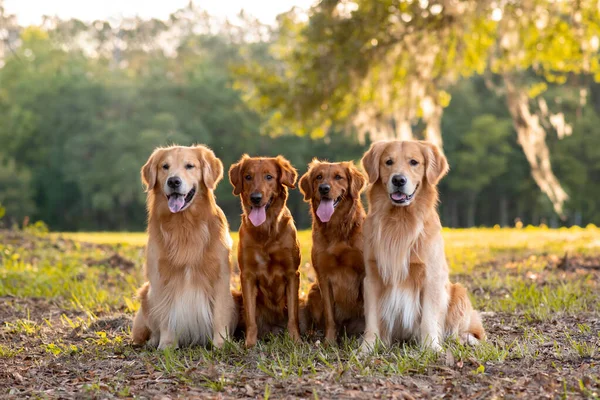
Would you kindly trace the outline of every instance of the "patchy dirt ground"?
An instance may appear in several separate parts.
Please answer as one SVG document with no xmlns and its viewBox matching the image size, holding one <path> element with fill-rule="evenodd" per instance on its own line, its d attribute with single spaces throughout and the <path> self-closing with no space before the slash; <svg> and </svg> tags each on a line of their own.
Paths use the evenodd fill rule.
<svg viewBox="0 0 600 400">
<path fill-rule="evenodd" d="M 529 235 L 541 241 L 534 249 L 495 242 L 493 250 L 484 239 L 467 246 L 451 246 L 453 232 L 447 234 L 449 258 L 456 272 L 452 278 L 466 284 L 470 289 L 474 303 L 481 309 L 489 341 L 475 349 L 447 342 L 445 352 L 440 354 L 422 351 L 412 343 L 400 344 L 367 357 L 356 356 L 357 340 L 344 340 L 336 347 L 322 347 L 318 337 L 305 338 L 305 344 L 296 347 L 285 337 L 272 338 L 247 352 L 240 342 L 232 342 L 223 349 L 196 348 L 162 352 L 132 347 L 128 340 L 132 314 L 137 306 L 131 295 L 141 279 L 142 249 L 127 245 L 93 245 L 35 233 L 0 232 L 0 398 L 166 398 L 417 398 L 600 398 L 600 316 L 599 307 L 600 249 L 591 244 L 598 230 L 578 232 L 569 232 L 569 240 L 561 240 L 560 232 L 542 241 L 534 230 Z M 456 243 L 466 234 L 456 232 Z M 473 231 L 474 238 L 489 234 Z"/>
</svg>

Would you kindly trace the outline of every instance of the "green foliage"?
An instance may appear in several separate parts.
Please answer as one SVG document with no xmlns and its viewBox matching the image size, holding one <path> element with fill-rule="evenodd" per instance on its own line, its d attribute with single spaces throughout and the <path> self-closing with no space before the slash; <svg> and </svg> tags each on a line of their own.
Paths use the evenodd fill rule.
<svg viewBox="0 0 600 400">
<path fill-rule="evenodd" d="M 497 23 L 483 18 L 461 26 L 442 15 L 416 16 L 417 2 L 400 4 L 401 10 L 382 7 L 383 2 L 360 1 L 359 11 L 351 13 L 352 18 L 332 18 L 324 1 L 307 24 L 292 13 L 281 16 L 280 25 L 269 42 L 245 42 L 242 35 L 260 28 L 250 24 L 239 29 L 225 26 L 219 34 L 189 32 L 174 37 L 175 54 L 150 45 L 158 42 L 157 35 L 190 24 L 203 25 L 206 15 L 177 16 L 168 21 L 139 21 L 122 30 L 124 46 L 118 52 L 111 47 L 118 29 L 106 24 L 88 24 L 78 21 L 57 21 L 56 27 L 47 31 L 32 27 L 23 29 L 14 55 L 8 54 L 0 71 L 0 201 L 5 210 L 4 226 L 29 218 L 45 221 L 52 230 L 143 230 L 145 223 L 145 198 L 138 172 L 154 147 L 171 144 L 207 143 L 223 161 L 226 169 L 243 154 L 272 156 L 282 153 L 303 173 L 313 156 L 332 161 L 359 160 L 369 144 L 356 129 L 346 129 L 362 105 L 372 105 L 384 117 L 389 110 L 405 107 L 405 91 L 390 93 L 395 100 L 387 103 L 375 82 L 383 83 L 391 72 L 395 87 L 403 88 L 420 67 L 407 51 L 389 59 L 389 48 L 402 43 L 405 34 L 390 36 L 369 21 L 389 22 L 402 13 L 415 16 L 408 25 L 417 30 L 431 28 L 432 38 L 417 43 L 430 45 L 432 40 L 444 44 L 434 54 L 433 80 L 444 85 L 433 87 L 437 101 L 446 107 L 442 121 L 445 149 L 452 171 L 441 183 L 442 215 L 446 226 L 509 224 L 517 217 L 526 223 L 550 222 L 554 213 L 529 176 L 528 165 L 515 140 L 504 101 L 488 89 L 481 78 L 445 80 L 451 67 L 459 68 L 461 77 L 481 72 L 488 63 L 479 56 L 491 47 Z M 572 88 L 535 79 L 528 79 L 532 95 L 544 97 L 552 107 L 560 100 L 567 120 L 574 120 L 573 134 L 559 141 L 552 136 L 548 140 L 558 176 L 571 194 L 568 223 L 599 223 L 598 186 L 585 183 L 599 180 L 598 137 L 595 133 L 600 105 L 597 86 L 590 84 L 590 103 L 582 107 Z M 219 205 L 223 208 L 234 230 L 239 226 L 239 199 L 234 197 L 226 177 L 215 190 Z M 300 228 L 310 227 L 310 214 L 297 189 L 290 193 L 289 206 Z M 95 56 L 72 39 L 81 32 L 99 40 L 90 44 Z M 501 203 L 507 208 L 501 219 L 498 214 Z M 474 198 L 464 202 L 466 192 Z"/>
<path fill-rule="evenodd" d="M 0 220 L 7 214 L 10 218 L 20 222 L 26 216 L 32 215 L 36 209 L 33 197 L 32 184 L 31 186 L 32 178 L 30 171 L 26 168 L 22 168 L 18 167 L 16 161 L 0 154 Z"/>
<path fill-rule="evenodd" d="M 448 183 L 453 190 L 470 192 L 476 194 L 492 182 L 494 178 L 504 173 L 507 166 L 508 156 L 511 150 L 507 140 L 511 132 L 511 122 L 506 120 L 498 120 L 494 115 L 484 114 L 473 119 L 471 128 L 459 138 L 459 147 L 453 155 L 451 162 L 454 166 L 453 171 L 457 176 Z"/>
<path fill-rule="evenodd" d="M 461 78 L 490 71 L 496 74 L 527 77 L 527 70 L 533 71 L 546 81 L 532 85 L 528 91 L 531 97 L 538 97 L 551 83 L 564 84 L 570 74 L 600 74 L 597 39 L 600 32 L 600 12 L 594 0 L 555 2 L 546 0 L 500 3 L 492 1 L 465 1 L 454 4 L 434 2 L 393 2 L 382 0 L 356 0 L 352 2 L 323 1 L 311 8 L 308 22 L 294 10 L 280 16 L 276 39 L 269 47 L 269 57 L 266 63 L 263 50 L 258 57 L 252 57 L 252 51 L 236 71 L 240 86 L 247 90 L 249 103 L 261 113 L 269 115 L 269 126 L 301 134 L 323 135 L 331 125 L 346 127 L 350 121 L 356 126 L 369 119 L 372 133 L 378 123 L 394 125 L 404 118 L 413 121 L 422 115 L 419 103 L 426 95 L 434 98 L 443 106 L 447 105 L 443 98 L 446 89 Z"/>
</svg>

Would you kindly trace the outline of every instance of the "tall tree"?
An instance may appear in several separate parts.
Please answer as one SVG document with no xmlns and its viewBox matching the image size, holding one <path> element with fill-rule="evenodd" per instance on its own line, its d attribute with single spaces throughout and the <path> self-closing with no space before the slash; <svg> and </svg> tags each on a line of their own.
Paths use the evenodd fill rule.
<svg viewBox="0 0 600 400">
<path fill-rule="evenodd" d="M 324 0 L 310 10 L 307 23 L 294 10 L 280 17 L 278 40 L 271 48 L 273 62 L 261 65 L 249 62 L 238 71 L 248 91 L 251 104 L 258 110 L 270 113 L 273 126 L 291 126 L 292 131 L 324 136 L 335 125 L 349 126 L 374 139 L 413 137 L 412 129 L 420 119 L 424 125 L 424 137 L 442 144 L 440 124 L 443 110 L 450 100 L 446 89 L 460 77 L 487 71 L 501 75 L 501 83 L 519 140 L 529 162 L 534 180 L 552 202 L 557 213 L 562 214 L 564 201 L 568 198 L 552 171 L 545 139 L 547 128 L 529 108 L 530 98 L 540 95 L 541 90 L 530 90 L 530 70 L 543 80 L 560 83 L 570 74 L 594 74 L 600 71 L 597 52 L 600 16 L 596 2 L 591 0 L 565 1 L 533 0 L 500 2 L 464 0 L 460 1 Z M 566 126 L 559 115 L 545 115 L 549 123 L 561 130 Z"/>
<path fill-rule="evenodd" d="M 449 161 L 453 166 L 454 179 L 449 183 L 450 187 L 460 195 L 468 203 L 467 214 L 467 227 L 475 226 L 476 221 L 475 217 L 477 197 L 484 187 L 492 183 L 495 178 L 503 174 L 506 169 L 509 155 L 511 151 L 507 138 L 511 133 L 510 122 L 505 120 L 498 120 L 495 116 L 485 114 L 477 117 L 473 120 L 470 129 L 460 137 L 458 147 Z"/>
</svg>

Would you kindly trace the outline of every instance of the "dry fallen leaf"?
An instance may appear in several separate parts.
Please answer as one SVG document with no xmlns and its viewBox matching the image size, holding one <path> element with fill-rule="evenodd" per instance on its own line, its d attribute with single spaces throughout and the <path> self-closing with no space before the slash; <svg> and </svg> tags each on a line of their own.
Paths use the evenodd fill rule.
<svg viewBox="0 0 600 400">
<path fill-rule="evenodd" d="M 13 372 L 13 376 L 15 380 L 19 383 L 23 383 L 24 382 L 24 378 L 17 372 Z"/>
</svg>

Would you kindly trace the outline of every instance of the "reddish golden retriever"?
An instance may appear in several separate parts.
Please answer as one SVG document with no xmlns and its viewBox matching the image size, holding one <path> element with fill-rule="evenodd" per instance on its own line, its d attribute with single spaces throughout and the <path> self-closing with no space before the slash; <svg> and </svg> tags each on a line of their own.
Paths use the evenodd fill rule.
<svg viewBox="0 0 600 400">
<path fill-rule="evenodd" d="M 213 190 L 223 175 L 223 166 L 211 150 L 203 146 L 185 147 L 174 146 L 155 150 L 141 170 L 142 180 L 147 187 L 148 231 L 145 272 L 147 282 L 140 290 L 141 307 L 133 322 L 132 339 L 135 344 L 142 344 L 149 340 L 149 344 L 162 349 L 172 346 L 202 344 L 212 341 L 213 345 L 220 347 L 231 332 L 236 320 L 234 304 L 230 289 L 230 257 L 231 241 L 227 221 L 221 209 L 216 205 Z"/>
<path fill-rule="evenodd" d="M 298 320 L 298 301 L 300 253 L 293 218 L 286 204 L 289 188 L 294 188 L 298 173 L 287 160 L 280 156 L 273 158 L 251 158 L 246 155 L 229 169 L 229 177 L 234 189 L 233 193 L 241 197 L 243 212 L 239 234 L 238 259 L 242 289 L 243 305 L 243 315 L 238 326 L 245 330 L 245 343 L 247 348 L 255 345 L 259 336 L 280 331 L 287 326 L 291 338 L 297 342 L 300 338 Z"/>
<path fill-rule="evenodd" d="M 298 181 L 305 200 L 310 203 L 312 214 L 312 263 L 317 276 L 317 281 L 310 289 L 305 307 L 301 310 L 302 330 L 311 326 L 324 330 L 326 340 L 331 343 L 336 341 L 338 331 L 351 335 L 363 334 L 364 328 L 364 311 L 362 285 L 364 277 L 363 240 L 362 230 L 365 214 L 360 198 L 366 181 L 361 172 L 350 162 L 335 163 L 321 162 L 315 159 L 309 165 L 309 171 Z"/>
<path fill-rule="evenodd" d="M 423 345 L 439 350 L 445 336 L 455 336 L 464 342 L 476 343 L 486 337 L 479 315 L 472 307 L 466 291 L 461 285 L 450 283 L 439 216 L 436 209 L 438 201 L 437 183 L 448 171 L 447 159 L 434 144 L 420 141 L 383 141 L 374 143 L 361 160 L 369 179 L 368 195 L 369 209 L 364 228 L 366 275 L 364 285 L 366 328 L 361 351 L 370 351 L 379 337 L 387 346 L 392 340 L 417 338 Z"/>
</svg>

